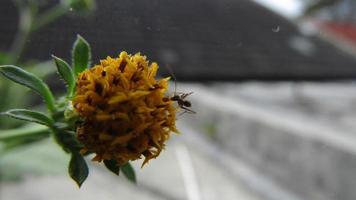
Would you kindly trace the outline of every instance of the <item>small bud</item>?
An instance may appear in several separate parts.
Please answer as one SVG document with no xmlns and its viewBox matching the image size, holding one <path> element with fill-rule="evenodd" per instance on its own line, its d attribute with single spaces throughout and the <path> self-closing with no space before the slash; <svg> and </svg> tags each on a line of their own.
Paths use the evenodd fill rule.
<svg viewBox="0 0 356 200">
<path fill-rule="evenodd" d="M 78 114 L 73 107 L 72 102 L 73 101 L 69 101 L 67 106 L 64 112 L 64 117 L 66 121 L 71 121 L 76 120 L 79 116 Z"/>
</svg>

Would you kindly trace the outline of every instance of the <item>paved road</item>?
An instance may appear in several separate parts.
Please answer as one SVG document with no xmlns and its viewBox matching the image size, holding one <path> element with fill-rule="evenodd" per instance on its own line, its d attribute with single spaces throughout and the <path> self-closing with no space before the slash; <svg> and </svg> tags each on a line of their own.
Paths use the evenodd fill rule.
<svg viewBox="0 0 356 200">
<path fill-rule="evenodd" d="M 259 199 L 243 182 L 223 169 L 220 164 L 215 161 L 213 157 L 203 153 L 197 149 L 197 144 L 187 143 L 190 133 L 185 131 L 181 136 L 174 136 L 166 149 L 158 159 L 151 161 L 149 165 L 142 169 L 139 168 L 139 162 L 135 166 L 137 171 L 138 181 L 138 185 L 136 186 L 130 183 L 123 177 L 116 177 L 112 175 L 97 164 L 91 164 L 90 176 L 80 190 L 76 186 L 65 174 L 60 175 L 34 176 L 28 175 L 21 183 L 1 183 L 0 194 L 0 200 L 46 200 L 75 199 L 92 200 L 103 199 L 107 200 L 128 199 L 152 200 L 161 199 L 176 200 L 180 199 L 195 200 L 211 200 L 224 199 L 229 200 L 234 199 L 255 200 Z"/>
</svg>

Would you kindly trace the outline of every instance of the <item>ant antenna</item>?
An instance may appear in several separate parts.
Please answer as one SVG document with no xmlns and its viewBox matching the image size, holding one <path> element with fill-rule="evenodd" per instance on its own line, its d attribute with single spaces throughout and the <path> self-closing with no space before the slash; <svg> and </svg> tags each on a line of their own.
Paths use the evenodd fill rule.
<svg viewBox="0 0 356 200">
<path fill-rule="evenodd" d="M 174 95 L 176 95 L 177 84 L 177 80 L 175 75 L 174 74 L 173 69 L 172 71 L 172 67 L 171 67 L 167 64 L 166 63 L 165 67 L 173 79 L 174 81 Z"/>
</svg>

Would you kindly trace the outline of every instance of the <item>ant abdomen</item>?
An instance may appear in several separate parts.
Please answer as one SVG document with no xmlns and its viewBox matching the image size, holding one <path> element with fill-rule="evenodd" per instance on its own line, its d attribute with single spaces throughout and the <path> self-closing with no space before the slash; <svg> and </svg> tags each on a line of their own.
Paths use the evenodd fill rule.
<svg viewBox="0 0 356 200">
<path fill-rule="evenodd" d="M 187 101 L 184 101 L 183 104 L 185 107 L 191 107 L 191 102 Z"/>
</svg>

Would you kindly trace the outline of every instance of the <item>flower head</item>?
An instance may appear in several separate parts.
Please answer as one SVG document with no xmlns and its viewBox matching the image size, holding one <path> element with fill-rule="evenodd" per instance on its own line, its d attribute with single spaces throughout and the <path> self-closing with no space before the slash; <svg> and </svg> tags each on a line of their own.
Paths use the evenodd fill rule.
<svg viewBox="0 0 356 200">
<path fill-rule="evenodd" d="M 149 63 L 146 59 L 146 57 L 139 54 L 132 55 L 122 52 L 118 58 L 114 58 L 108 57 L 97 65 L 80 73 L 77 80 L 77 85 L 76 94 L 73 100 L 73 106 L 80 116 L 84 121 L 77 129 L 77 138 L 84 146 L 83 152 L 89 151 L 97 154 L 93 160 L 97 161 L 108 160 L 115 160 L 120 166 L 131 160 L 139 159 L 143 155 L 145 159 L 142 165 L 148 162 L 149 160 L 158 156 L 165 145 L 165 141 L 169 138 L 170 132 L 178 132 L 175 126 L 176 116 L 176 108 L 170 98 L 164 95 L 168 89 L 168 84 L 169 78 L 158 80 L 154 79 L 159 66 L 155 63 Z"/>
</svg>

